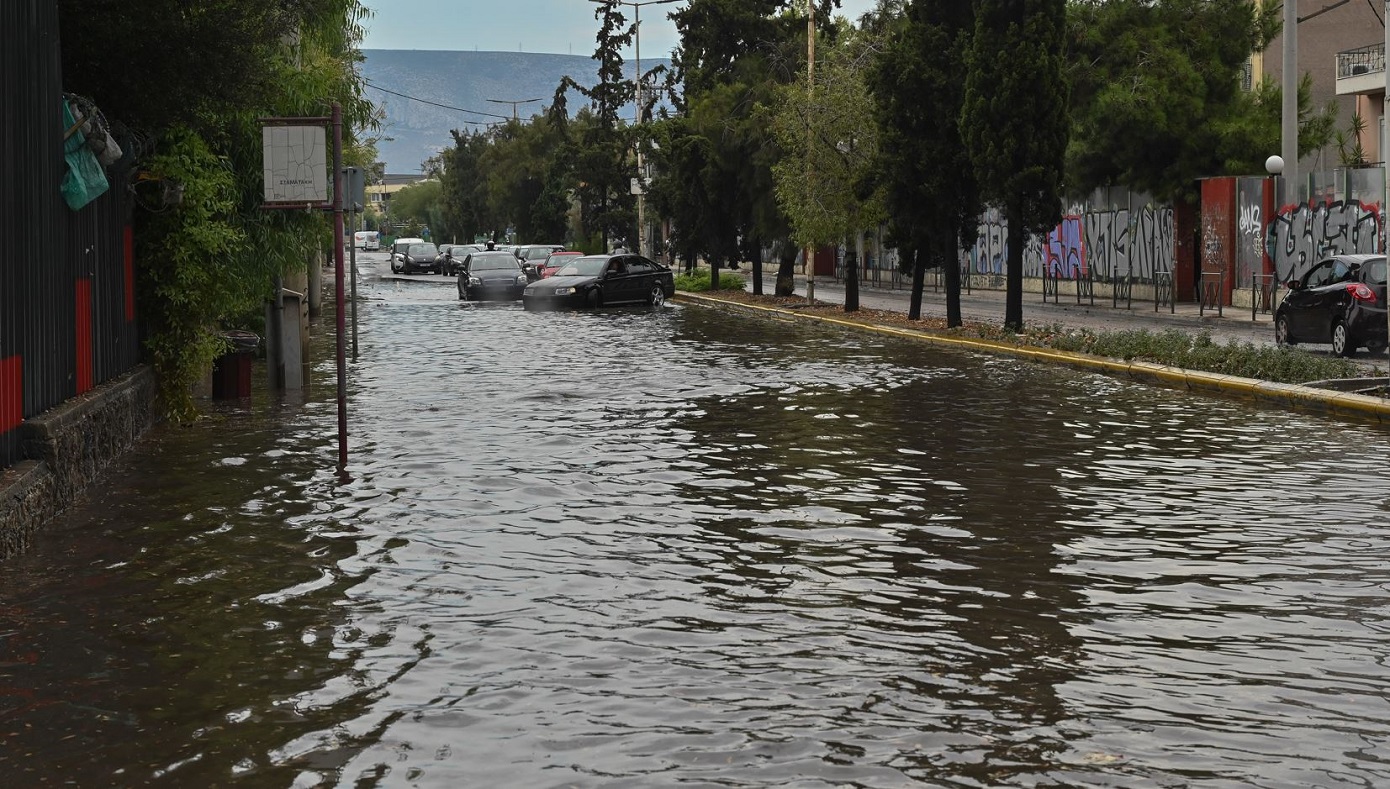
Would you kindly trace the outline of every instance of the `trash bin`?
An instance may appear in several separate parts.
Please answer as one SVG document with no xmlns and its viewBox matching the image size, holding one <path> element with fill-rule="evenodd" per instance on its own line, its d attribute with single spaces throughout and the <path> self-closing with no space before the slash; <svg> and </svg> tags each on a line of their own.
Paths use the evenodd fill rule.
<svg viewBox="0 0 1390 789">
<path fill-rule="evenodd" d="M 260 337 L 253 332 L 245 331 L 225 331 L 221 336 L 232 344 L 232 350 L 214 359 L 212 382 L 212 397 L 220 399 L 246 398 L 251 396 L 251 367 L 260 343 Z"/>
</svg>

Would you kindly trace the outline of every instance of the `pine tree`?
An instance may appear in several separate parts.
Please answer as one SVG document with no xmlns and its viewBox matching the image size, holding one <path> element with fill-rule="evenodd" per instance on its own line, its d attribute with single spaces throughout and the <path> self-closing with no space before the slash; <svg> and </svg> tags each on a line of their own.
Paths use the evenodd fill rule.
<svg viewBox="0 0 1390 789">
<path fill-rule="evenodd" d="M 974 26 L 973 6 L 956 0 L 911 0 L 902 18 L 895 25 L 869 76 L 881 131 L 878 177 L 885 190 L 890 234 L 913 278 L 909 319 L 920 319 L 925 269 L 941 267 L 945 276 L 948 327 L 962 325 L 958 250 L 973 243 L 980 208 L 979 189 L 960 132 L 967 55 Z"/>
<path fill-rule="evenodd" d="M 975 30 L 969 54 L 961 130 L 985 200 L 1003 207 L 1008 224 L 1005 326 L 1014 331 L 1022 331 L 1022 255 L 1026 235 L 1050 230 L 1060 221 L 1064 159 L 1069 138 L 1068 101 L 1062 46 L 1066 15 L 1066 0 L 975 0 Z"/>
</svg>

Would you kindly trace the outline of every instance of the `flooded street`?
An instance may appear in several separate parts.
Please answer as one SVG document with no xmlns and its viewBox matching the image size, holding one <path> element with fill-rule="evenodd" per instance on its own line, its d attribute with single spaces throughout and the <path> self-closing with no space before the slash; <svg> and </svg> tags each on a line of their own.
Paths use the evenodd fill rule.
<svg viewBox="0 0 1390 789">
<path fill-rule="evenodd" d="M 514 305 L 461 305 L 446 281 L 363 276 L 359 358 L 348 367 L 350 482 L 338 479 L 332 317 L 318 322 L 312 391 L 298 397 L 214 403 L 198 425 L 159 427 L 25 557 L 0 566 L 0 762 L 9 786 L 834 787 L 960 786 L 1269 787 L 1390 785 L 1390 439 L 1368 424 L 1270 410 L 1061 369 L 688 306 L 535 314 Z"/>
</svg>

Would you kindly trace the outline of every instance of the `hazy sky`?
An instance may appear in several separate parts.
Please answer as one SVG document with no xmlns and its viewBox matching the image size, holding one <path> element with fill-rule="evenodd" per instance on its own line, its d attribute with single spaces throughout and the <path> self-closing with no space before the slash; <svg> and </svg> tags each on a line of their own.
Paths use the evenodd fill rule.
<svg viewBox="0 0 1390 789">
<path fill-rule="evenodd" d="M 373 13 L 365 24 L 367 29 L 363 49 L 409 49 L 501 51 L 593 55 L 598 24 L 594 14 L 597 5 L 589 0 L 363 0 Z M 677 42 L 675 28 L 665 15 L 680 4 L 656 4 L 639 7 L 642 57 L 667 57 Z M 840 12 L 853 20 L 876 5 L 874 0 L 842 0 Z M 634 9 L 628 4 L 623 8 L 630 16 Z"/>
</svg>

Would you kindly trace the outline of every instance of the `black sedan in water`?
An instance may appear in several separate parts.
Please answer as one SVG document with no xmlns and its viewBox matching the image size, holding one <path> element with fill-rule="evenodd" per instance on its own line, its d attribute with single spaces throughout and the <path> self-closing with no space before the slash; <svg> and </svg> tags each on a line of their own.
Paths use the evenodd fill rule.
<svg viewBox="0 0 1390 789">
<path fill-rule="evenodd" d="M 583 256 L 566 261 L 553 275 L 529 284 L 522 295 L 523 304 L 527 310 L 579 307 L 595 307 L 624 304 L 648 304 L 659 307 L 674 293 L 674 275 L 668 267 L 639 255 L 629 254 Z"/>
<path fill-rule="evenodd" d="M 475 301 L 514 301 L 520 297 L 529 280 L 519 260 L 510 252 L 498 250 L 473 252 L 464 260 L 457 279 L 458 299 Z"/>
<path fill-rule="evenodd" d="M 1336 255 L 1320 261 L 1301 277 L 1287 283 L 1288 293 L 1275 312 L 1276 340 L 1281 346 L 1301 343 L 1331 343 L 1333 354 L 1350 357 L 1360 347 L 1366 347 L 1373 352 L 1383 351 L 1387 346 L 1387 263 L 1385 255 Z"/>
<path fill-rule="evenodd" d="M 410 243 L 403 251 L 399 258 L 392 261 L 392 269 L 393 273 L 411 274 L 420 271 L 438 271 L 439 267 L 436 261 L 439 251 L 435 244 L 426 242 Z"/>
</svg>

